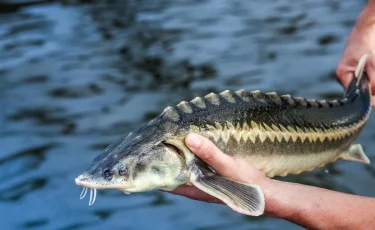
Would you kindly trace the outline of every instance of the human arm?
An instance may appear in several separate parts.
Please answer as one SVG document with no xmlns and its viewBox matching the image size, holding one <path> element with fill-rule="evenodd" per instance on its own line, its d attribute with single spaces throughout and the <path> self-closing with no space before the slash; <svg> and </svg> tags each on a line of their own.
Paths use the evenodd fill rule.
<svg viewBox="0 0 375 230">
<path fill-rule="evenodd" d="M 223 153 L 210 141 L 203 137 L 192 134 L 189 134 L 185 141 L 188 147 L 199 157 L 211 166 L 218 173 L 235 181 L 251 184 L 256 184 L 261 187 L 265 195 L 265 214 L 274 217 L 282 218 L 309 229 L 375 229 L 375 198 L 363 197 L 341 193 L 320 188 L 293 183 L 279 181 L 268 178 L 259 170 L 253 166 L 242 160 L 234 158 Z M 221 201 L 207 194 L 192 186 L 182 186 L 171 192 L 197 200 L 209 202 L 222 203 Z M 199 138 L 194 141 L 194 137 Z"/>
<path fill-rule="evenodd" d="M 336 75 L 339 82 L 346 88 L 347 88 L 351 80 L 352 74 L 355 70 L 359 59 L 366 54 L 368 55 L 368 59 L 366 67 L 366 70 L 369 76 L 372 87 L 372 92 L 373 96 L 372 105 L 375 106 L 375 0 L 369 0 L 367 5 L 358 18 L 352 31 L 349 37 L 342 56 L 341 60 L 340 60 L 336 70 Z"/>
</svg>

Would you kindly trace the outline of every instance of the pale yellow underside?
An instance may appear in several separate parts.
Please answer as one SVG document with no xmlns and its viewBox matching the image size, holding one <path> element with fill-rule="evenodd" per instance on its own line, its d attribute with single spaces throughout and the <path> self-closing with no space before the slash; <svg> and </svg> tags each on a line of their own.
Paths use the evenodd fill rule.
<svg viewBox="0 0 375 230">
<path fill-rule="evenodd" d="M 305 171 L 311 171 L 316 168 L 322 167 L 328 163 L 332 162 L 338 159 L 341 153 L 328 151 L 322 153 L 314 154 L 310 154 L 305 156 L 287 155 L 274 155 L 270 156 L 250 155 L 242 159 L 250 163 L 265 173 L 268 177 L 281 176 L 285 176 L 289 174 L 298 174 Z"/>
</svg>

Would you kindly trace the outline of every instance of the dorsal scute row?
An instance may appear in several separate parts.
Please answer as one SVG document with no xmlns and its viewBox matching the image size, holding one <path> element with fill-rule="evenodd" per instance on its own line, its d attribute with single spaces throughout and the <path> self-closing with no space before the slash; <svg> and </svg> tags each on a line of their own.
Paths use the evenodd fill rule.
<svg viewBox="0 0 375 230">
<path fill-rule="evenodd" d="M 327 108 L 336 107 L 340 106 L 349 102 L 350 101 L 346 98 L 339 100 L 328 101 L 324 100 L 308 100 L 304 98 L 300 97 L 293 97 L 288 94 L 283 95 L 279 95 L 275 92 L 264 93 L 258 90 L 248 92 L 242 89 L 237 91 L 233 92 L 226 90 L 218 94 L 212 93 L 208 94 L 202 98 L 200 97 L 195 98 L 189 102 L 183 101 L 178 104 L 175 108 L 169 107 L 165 109 L 163 113 L 165 117 L 176 122 L 179 118 L 179 114 L 177 110 L 189 114 L 193 112 L 192 106 L 198 109 L 207 109 L 207 104 L 214 106 L 220 106 L 223 101 L 233 104 L 241 102 L 246 103 L 253 101 L 252 98 L 260 103 L 269 102 L 274 104 L 277 106 L 287 106 L 294 107 L 298 106 L 316 108 Z"/>
<path fill-rule="evenodd" d="M 350 101 L 346 98 L 338 100 L 327 101 L 325 100 L 317 100 L 313 99 L 309 100 L 302 97 L 293 97 L 288 94 L 283 95 L 279 95 L 275 92 L 264 93 L 259 90 L 248 92 L 243 89 L 233 92 L 226 90 L 218 94 L 212 93 L 208 94 L 203 98 L 213 105 L 220 106 L 220 98 L 230 103 L 236 103 L 238 99 L 244 102 L 250 102 L 250 99 L 253 98 L 257 99 L 259 102 L 266 102 L 264 101 L 272 102 L 278 105 L 286 104 L 292 106 L 300 105 L 306 107 L 320 108 L 324 108 L 337 107 Z M 194 100 L 190 101 L 195 104 Z"/>
</svg>

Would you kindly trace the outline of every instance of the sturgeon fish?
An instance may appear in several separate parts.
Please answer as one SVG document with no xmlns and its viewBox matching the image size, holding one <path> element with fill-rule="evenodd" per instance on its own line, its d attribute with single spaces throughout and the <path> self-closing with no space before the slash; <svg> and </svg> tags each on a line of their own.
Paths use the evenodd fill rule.
<svg viewBox="0 0 375 230">
<path fill-rule="evenodd" d="M 193 185 L 221 200 L 234 210 L 243 214 L 255 216 L 260 215 L 264 212 L 265 203 L 263 191 L 258 185 L 239 183 L 219 175 L 185 146 L 184 139 L 188 133 L 196 133 L 207 137 L 225 153 L 248 162 L 260 169 L 269 177 L 296 174 L 323 166 L 340 158 L 366 163 L 370 162 L 359 144 L 353 144 L 360 133 L 369 117 L 371 109 L 371 94 L 368 77 L 364 70 L 366 56 L 360 60 L 351 83 L 343 99 L 334 101 L 312 100 L 286 95 L 278 96 L 275 92 L 263 93 L 259 91 L 248 92 L 241 90 L 234 92 L 227 91 L 217 94 L 211 93 L 203 98 L 198 97 L 188 102 L 184 101 L 173 107 L 167 107 L 162 114 L 144 125 L 138 130 L 127 135 L 108 147 L 95 158 L 88 170 L 75 179 L 76 184 L 84 187 L 81 194 L 81 199 L 90 191 L 90 205 L 94 204 L 97 189 L 118 189 L 126 193 L 146 191 L 156 189 L 170 191 L 183 184 Z"/>
</svg>

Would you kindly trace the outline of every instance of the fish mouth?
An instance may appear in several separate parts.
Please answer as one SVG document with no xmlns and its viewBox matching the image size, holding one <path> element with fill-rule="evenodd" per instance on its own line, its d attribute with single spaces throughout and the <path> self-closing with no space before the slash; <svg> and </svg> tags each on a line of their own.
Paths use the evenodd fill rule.
<svg viewBox="0 0 375 230">
<path fill-rule="evenodd" d="M 100 186 L 98 186 L 94 184 L 87 181 L 83 180 L 79 177 L 78 177 L 74 179 L 76 180 L 75 181 L 76 185 L 86 187 L 92 189 L 101 189 Z"/>
<path fill-rule="evenodd" d="M 102 185 L 90 182 L 89 180 L 83 180 L 79 177 L 77 178 L 75 178 L 75 183 L 79 186 L 86 187 L 92 189 L 98 189 L 102 190 L 113 189 L 122 190 L 127 189 L 129 189 L 133 188 L 131 186 L 127 186 L 119 184 L 107 185 Z"/>
<path fill-rule="evenodd" d="M 90 195 L 89 206 L 93 205 L 96 199 L 97 189 L 91 184 L 87 182 L 85 182 L 79 179 L 80 178 L 75 178 L 75 183 L 78 185 L 83 187 L 80 196 L 81 201 L 87 194 L 89 188 L 90 190 Z"/>
<path fill-rule="evenodd" d="M 84 199 L 88 192 L 88 189 L 90 189 L 90 193 L 89 206 L 93 205 L 96 199 L 97 191 L 99 189 L 105 190 L 106 189 L 116 189 L 124 191 L 127 194 L 126 189 L 132 189 L 129 187 L 127 187 L 116 185 L 102 186 L 91 183 L 89 181 L 83 180 L 82 180 L 81 176 L 76 178 L 75 177 L 75 182 L 78 186 L 82 186 L 83 188 L 81 192 L 80 197 L 81 200 Z"/>
</svg>

